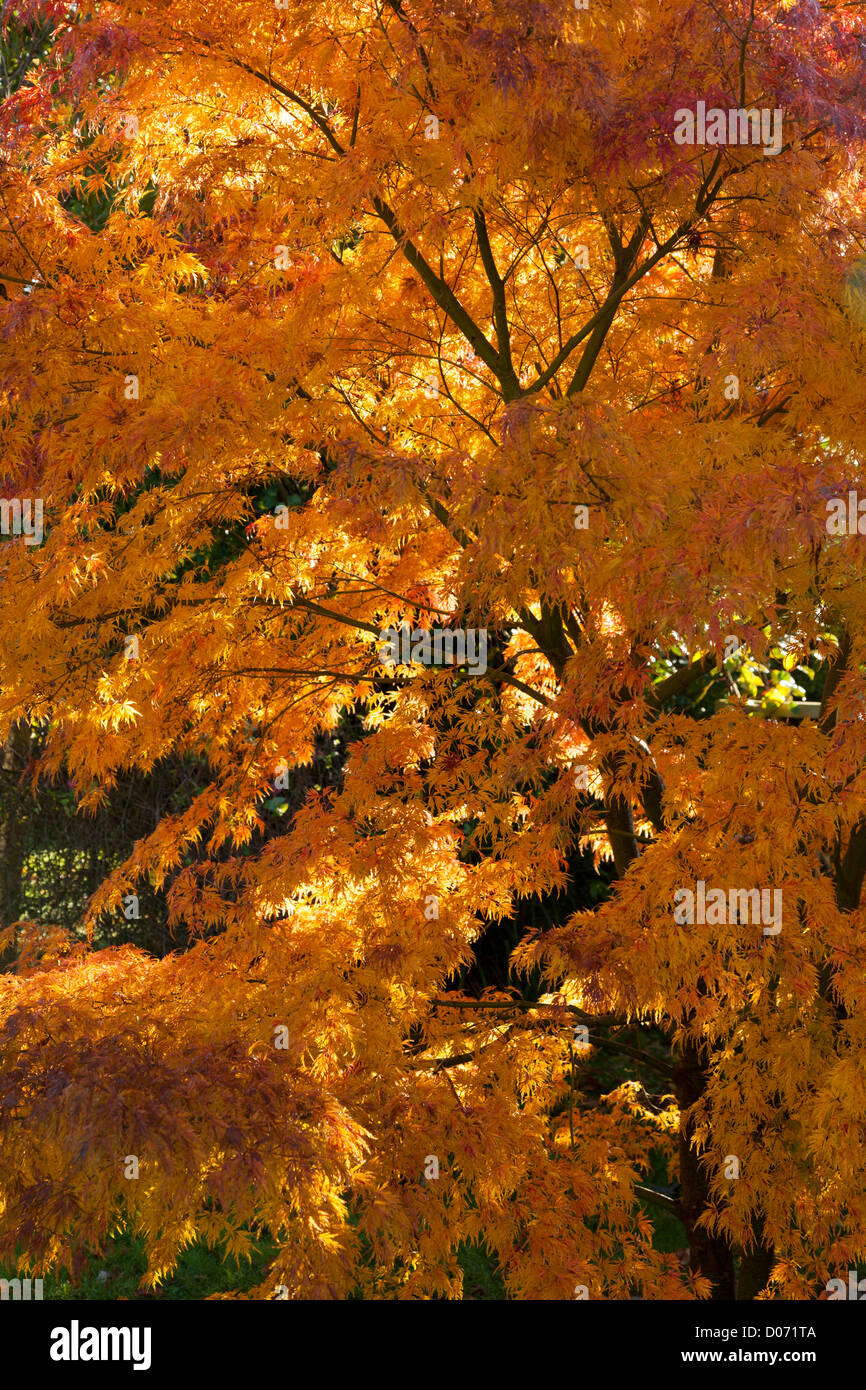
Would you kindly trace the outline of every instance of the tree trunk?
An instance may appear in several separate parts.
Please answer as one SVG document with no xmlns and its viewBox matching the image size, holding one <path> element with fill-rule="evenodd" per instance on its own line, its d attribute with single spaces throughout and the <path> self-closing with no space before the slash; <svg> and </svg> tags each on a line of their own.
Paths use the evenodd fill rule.
<svg viewBox="0 0 866 1390">
<path fill-rule="evenodd" d="M 751 1300 L 766 1287 L 775 1259 L 773 1246 L 765 1242 L 763 1217 L 758 1216 L 755 1225 L 756 1243 L 747 1251 L 738 1251 L 737 1300 Z"/>
</svg>

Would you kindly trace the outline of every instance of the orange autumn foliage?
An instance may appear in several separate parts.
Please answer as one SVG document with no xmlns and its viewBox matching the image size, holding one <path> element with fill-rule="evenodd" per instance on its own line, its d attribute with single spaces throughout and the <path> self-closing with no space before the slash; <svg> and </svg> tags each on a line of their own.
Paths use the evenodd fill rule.
<svg viewBox="0 0 866 1390">
<path fill-rule="evenodd" d="M 54 46 L 0 110 L 0 435 L 4 498 L 44 499 L 45 537 L 0 543 L 0 733 L 25 718 L 47 738 L 40 773 L 71 776 L 87 809 L 120 772 L 184 753 L 206 761 L 212 778 L 188 807 L 164 819 L 92 898 L 90 928 L 146 882 L 166 888 L 173 919 L 201 935 L 193 949 L 157 960 L 132 947 L 99 951 L 17 929 L 17 967 L 0 975 L 0 1257 L 43 1271 L 69 1263 L 124 1221 L 146 1238 L 151 1284 L 198 1238 L 243 1254 L 263 1227 L 280 1248 L 258 1297 L 460 1297 L 460 1244 L 485 1241 L 513 1298 L 693 1298 L 730 1291 L 734 1252 L 758 1291 L 803 1298 L 866 1255 L 866 921 L 860 895 L 866 860 L 866 591 L 862 542 L 827 531 L 827 500 L 864 486 L 866 343 L 857 267 L 866 234 L 860 5 L 684 3 L 638 9 L 619 0 L 446 0 L 94 3 L 87 15 L 33 0 L 19 14 L 54 19 Z M 773 652 L 832 661 L 820 720 L 763 719 L 738 695 L 700 719 L 676 702 L 723 662 L 730 635 L 759 663 Z M 615 879 L 600 904 L 523 934 L 511 957 L 515 990 L 464 999 L 450 988 L 486 928 L 566 884 L 568 855 L 589 846 Z M 592 1105 L 574 1103 L 601 1018 L 655 1031 L 654 1092 L 627 1081 Z M 350 714 L 362 721 L 338 783 L 308 797 L 283 834 L 261 842 L 262 808 L 282 767 L 301 768 Z M 676 111 L 697 105 L 782 111 L 784 145 L 677 143 Z M 487 633 L 487 667 L 381 663 L 381 633 L 401 625 Z M 782 891 L 782 930 L 765 934 L 760 921 L 677 921 L 677 894 L 698 884 Z M 665 1160 L 691 1244 L 690 1266 L 655 1248 L 643 1198 L 654 1154 Z M 249 499 L 275 479 L 291 480 L 292 501 L 255 521 Z M 98 230 L 70 211 L 71 197 L 107 193 L 112 205 Z M 658 680 L 654 662 L 674 650 L 694 663 Z M 244 539 L 216 562 L 225 532 Z"/>
</svg>

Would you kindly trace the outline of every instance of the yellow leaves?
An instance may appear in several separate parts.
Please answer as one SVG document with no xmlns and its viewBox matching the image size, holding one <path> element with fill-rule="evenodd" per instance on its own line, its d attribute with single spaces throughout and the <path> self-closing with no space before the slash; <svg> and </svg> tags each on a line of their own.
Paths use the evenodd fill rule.
<svg viewBox="0 0 866 1390">
<path fill-rule="evenodd" d="M 650 141 L 598 142 L 612 89 L 641 130 L 659 125 L 649 47 L 715 72 L 726 40 L 696 32 L 695 56 L 678 48 L 677 15 L 561 10 L 525 34 L 507 7 L 489 7 L 476 31 L 418 0 L 427 69 L 393 13 L 360 26 L 318 5 L 209 12 L 206 57 L 192 16 L 142 8 L 120 86 L 94 83 L 86 117 L 113 142 L 105 173 L 59 106 L 42 135 L 25 122 L 9 187 L 8 284 L 23 287 L 1 303 L 5 393 L 0 432 L 10 477 L 45 498 L 51 524 L 43 546 L 0 545 L 0 683 L 4 728 L 29 708 L 51 721 L 46 769 L 73 777 L 89 807 L 120 772 L 189 757 L 205 788 L 156 827 L 94 893 L 84 926 L 116 913 L 141 882 L 166 890 L 172 924 L 208 938 L 182 957 L 75 956 L 45 928 L 21 932 L 20 976 L 2 983 L 15 1104 L 26 1106 L 27 1145 L 0 1159 L 0 1190 L 16 1199 L 16 1163 L 35 1163 L 60 1212 L 44 1239 L 60 1243 L 75 1203 L 85 1237 L 117 1201 L 149 1239 L 151 1279 L 161 1279 L 193 1232 L 216 1238 L 202 1192 L 238 1209 L 229 1249 L 245 1253 L 245 1219 L 277 1231 L 286 1288 L 331 1298 L 359 1279 L 404 1297 L 460 1293 L 454 1245 L 489 1231 L 518 1297 L 569 1296 L 578 1276 L 599 1296 L 628 1296 L 630 1272 L 655 1297 L 706 1295 L 657 1251 L 631 1197 L 649 1142 L 673 1157 L 680 1116 L 672 1098 L 627 1082 L 570 1116 L 572 1004 L 635 1026 L 651 1021 L 708 1050 L 707 1088 L 694 1120 L 715 1180 L 728 1151 L 754 1160 L 728 1209 L 742 1227 L 757 1192 L 785 1186 L 804 1213 L 818 1192 L 832 1226 L 862 1176 L 848 1150 L 866 1097 L 855 1067 L 865 993 L 862 913 L 843 912 L 820 853 L 847 840 L 866 812 L 860 637 L 836 694 L 837 730 L 753 719 L 740 701 L 714 709 L 719 678 L 677 692 L 674 715 L 651 708 L 652 672 L 739 637 L 795 671 L 794 654 L 829 652 L 825 612 L 838 608 L 856 635 L 866 617 L 859 550 L 826 533 L 818 497 L 864 454 L 862 368 L 828 287 L 837 270 L 815 229 L 845 211 L 855 243 L 860 192 L 802 149 L 785 156 L 783 201 L 772 161 L 728 161 L 735 187 L 691 237 L 657 260 L 634 188 L 653 187 L 655 229 L 692 225 L 692 181 Z M 487 671 L 381 670 L 377 634 L 401 621 L 482 629 L 490 639 Z M 783 931 L 771 942 L 756 921 L 676 922 L 673 897 L 700 881 L 735 893 L 766 885 L 784 893 Z M 448 1011 L 442 998 L 497 939 L 517 944 L 497 965 L 531 991 L 535 1009 Z M 640 279 L 618 304 L 592 361 L 617 236 L 633 226 Z M 66 214 L 69 190 L 101 194 L 110 178 L 124 188 L 99 229 Z M 352 1271 L 350 1209 L 388 1269 Z M 627 872 L 583 877 L 582 846 L 600 867 L 633 840 Z M 136 1189 L 118 1175 L 117 1154 L 138 1145 L 147 1177 Z M 253 74 L 299 72 L 301 102 Z M 272 817 L 276 759 L 289 779 L 279 828 Z M 120 110 L 141 122 L 135 142 L 116 139 Z M 578 34 L 598 57 L 589 67 L 568 57 Z M 126 634 L 142 638 L 135 662 L 117 655 Z M 502 990 L 471 1003 L 514 1003 Z"/>
<path fill-rule="evenodd" d="M 165 267 L 173 273 L 182 284 L 186 279 L 194 283 L 200 279 L 205 285 L 210 278 L 204 265 L 194 256 L 186 252 L 178 252 Z"/>
<path fill-rule="evenodd" d="M 116 732 L 128 725 L 133 724 L 142 717 L 142 713 L 133 702 L 129 701 L 114 702 L 109 709 L 105 710 L 102 715 L 102 727 Z"/>
<path fill-rule="evenodd" d="M 18 922 L 8 928 L 7 947 L 14 938 L 17 945 L 16 974 L 22 977 L 53 970 L 61 960 L 66 960 L 80 954 L 83 948 L 72 932 L 61 927 L 30 922 Z"/>
<path fill-rule="evenodd" d="M 635 1224 L 636 1228 L 645 1241 L 650 1242 L 654 1234 L 654 1225 L 650 1218 L 641 1212 L 635 1219 Z"/>
<path fill-rule="evenodd" d="M 687 1273 L 688 1284 L 692 1292 L 695 1299 L 702 1300 L 711 1298 L 713 1293 L 713 1283 L 709 1278 L 695 1271 L 689 1270 Z"/>
<path fill-rule="evenodd" d="M 91 553 L 82 557 L 84 561 L 84 573 L 89 578 L 97 578 L 101 575 L 107 573 L 107 566 L 103 557 L 97 553 Z"/>
<path fill-rule="evenodd" d="M 332 1232 L 324 1231 L 320 1231 L 316 1233 L 316 1239 L 319 1245 L 328 1253 L 339 1253 L 342 1249 L 342 1242 L 339 1236 Z"/>
</svg>

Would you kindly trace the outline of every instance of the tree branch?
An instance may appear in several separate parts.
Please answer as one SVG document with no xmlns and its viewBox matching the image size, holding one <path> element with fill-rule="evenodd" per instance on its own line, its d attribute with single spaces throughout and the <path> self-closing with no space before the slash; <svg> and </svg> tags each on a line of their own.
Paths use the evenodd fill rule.
<svg viewBox="0 0 866 1390">
<path fill-rule="evenodd" d="M 669 676 L 653 685 L 647 693 L 646 702 L 653 708 L 660 709 L 667 701 L 686 690 L 695 680 L 710 673 L 716 665 L 716 657 L 714 653 L 708 653 L 674 672 Z"/>
<path fill-rule="evenodd" d="M 492 249 L 483 210 L 479 207 L 473 210 L 474 225 L 482 261 L 493 296 L 493 319 L 497 337 L 497 343 L 502 372 L 503 389 L 507 400 L 515 399 L 520 394 L 520 387 L 512 363 L 504 281 L 498 271 Z"/>
<path fill-rule="evenodd" d="M 636 1196 L 667 1211 L 682 1222 L 683 1216 L 679 1203 L 672 1198 L 653 1189 L 639 1184 L 635 1184 L 633 1190 Z"/>
</svg>

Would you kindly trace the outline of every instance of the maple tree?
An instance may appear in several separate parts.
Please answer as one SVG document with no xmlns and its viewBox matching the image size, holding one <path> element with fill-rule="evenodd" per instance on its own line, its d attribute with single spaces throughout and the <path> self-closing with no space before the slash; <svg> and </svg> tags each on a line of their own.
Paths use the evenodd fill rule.
<svg viewBox="0 0 866 1390">
<path fill-rule="evenodd" d="M 2 923 L 10 968 L 0 975 L 0 1255 L 42 1272 L 74 1261 L 123 1221 L 146 1237 L 151 1284 L 198 1238 L 242 1255 L 265 1227 L 280 1250 L 258 1297 L 460 1297 L 460 1243 L 486 1244 L 512 1298 L 813 1297 L 866 1254 L 864 1107 L 866 817 L 863 548 L 859 536 L 829 533 L 826 504 L 860 484 L 866 351 L 858 263 L 865 242 L 861 4 L 678 3 L 644 12 L 620 1 L 314 0 L 63 5 L 17 5 L 13 22 L 53 40 L 0 109 L 0 303 L 3 496 L 44 500 L 44 533 L 0 544 L 0 734 L 28 725 L 44 743 L 32 777 L 69 773 L 84 814 L 124 775 L 183 757 L 206 763 L 210 780 L 142 841 L 90 899 L 86 926 L 116 915 L 141 883 L 160 889 L 195 944 L 157 959 L 132 946 L 93 950 L 47 923 Z M 597 902 L 519 931 L 507 988 L 459 990 L 483 938 L 532 900 L 565 901 L 570 866 L 588 848 L 604 884 Z M 676 111 L 696 105 L 783 112 L 782 148 L 675 141 Z M 382 633 L 400 628 L 486 634 L 486 663 L 382 661 Z M 677 920 L 677 894 L 697 887 L 781 893 L 781 920 Z M 342 746 L 340 776 L 308 795 L 280 834 L 261 840 L 265 809 L 327 739 Z M 581 1079 L 600 1045 L 631 1059 L 638 1076 L 588 1104 Z M 654 1247 L 649 1206 L 679 1215 L 689 1236 L 689 1265 Z M 825 677 L 819 718 L 789 720 L 797 666 Z M 723 678 L 730 698 L 701 705 L 701 690 Z"/>
</svg>

